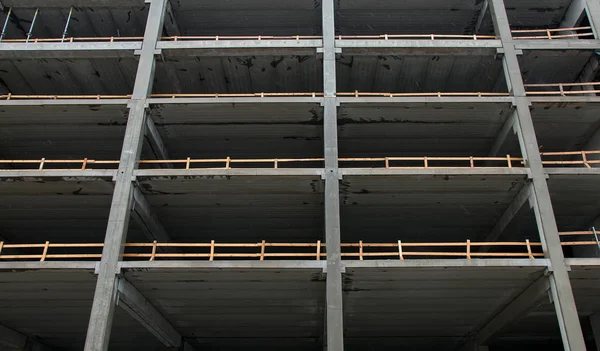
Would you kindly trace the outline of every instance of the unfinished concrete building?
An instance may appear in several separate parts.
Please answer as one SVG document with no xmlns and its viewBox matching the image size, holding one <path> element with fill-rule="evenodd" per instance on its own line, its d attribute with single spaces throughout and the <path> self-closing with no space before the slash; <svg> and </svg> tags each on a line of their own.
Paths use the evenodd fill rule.
<svg viewBox="0 0 600 351">
<path fill-rule="evenodd" d="M 599 88 L 600 4 L 598 0 L 87 0 L 2 0 L 0 47 L 0 350 L 219 350 L 378 351 L 395 350 L 478 351 L 527 350 L 600 350 L 600 251 L 595 227 L 600 220 L 600 105 Z"/>
</svg>

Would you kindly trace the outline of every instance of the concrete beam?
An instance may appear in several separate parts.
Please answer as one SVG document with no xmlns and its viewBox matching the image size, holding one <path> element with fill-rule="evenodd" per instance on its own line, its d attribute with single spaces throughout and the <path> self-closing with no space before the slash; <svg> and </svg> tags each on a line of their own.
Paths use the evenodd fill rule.
<svg viewBox="0 0 600 351">
<path fill-rule="evenodd" d="M 442 103 L 446 104 L 459 103 L 479 103 L 483 104 L 488 103 L 503 103 L 512 104 L 514 98 L 509 96 L 487 97 L 423 97 L 415 96 L 413 97 L 338 97 L 337 100 L 340 104 L 363 103 L 383 103 L 387 104 L 392 103 L 397 103 L 401 104 L 410 103 Z"/>
<path fill-rule="evenodd" d="M 166 6 L 166 10 L 164 22 L 164 29 L 166 33 L 167 36 L 180 36 L 181 32 L 176 20 L 172 6 L 171 0 L 169 0 Z"/>
<path fill-rule="evenodd" d="M 322 97 L 265 97 L 256 96 L 258 97 L 217 97 L 177 98 L 151 98 L 147 100 L 149 104 L 221 104 L 262 103 L 279 103 L 283 104 L 290 103 L 322 103 L 323 99 Z M 0 106 L 2 105 L 2 101 L 0 101 Z"/>
<path fill-rule="evenodd" d="M 179 260 L 156 260 L 154 261 L 123 261 L 119 263 L 119 269 L 124 270 L 136 270 L 140 269 L 147 270 L 162 270 L 169 269 L 178 270 L 182 269 L 189 270 L 202 270 L 204 271 L 208 269 L 223 270 L 229 269 L 233 270 L 244 269 L 256 269 L 260 270 L 269 269 L 273 269 L 277 270 L 284 269 L 314 269 L 322 272 L 326 272 L 326 261 L 291 260 L 287 261 L 281 260 L 265 261 L 249 260 L 231 261 L 233 260 L 211 261 Z"/>
<path fill-rule="evenodd" d="M 171 242 L 171 238 L 158 219 L 154 214 L 149 203 L 144 195 L 136 186 L 133 191 L 132 217 L 139 223 L 148 239 L 151 241 L 155 240 L 162 243 Z"/>
<path fill-rule="evenodd" d="M 550 287 L 549 277 L 543 276 L 528 287 L 516 297 L 507 303 L 500 311 L 496 313 L 483 324 L 477 331 L 475 335 L 474 342 L 478 345 L 485 345 L 495 335 L 505 327 L 511 323 L 524 315 L 533 308 L 546 296 Z"/>
<path fill-rule="evenodd" d="M 567 50 L 571 49 L 576 50 L 597 50 L 600 46 L 600 40 L 584 39 L 579 39 L 577 40 L 515 40 L 514 45 L 517 50 Z"/>
<path fill-rule="evenodd" d="M 490 233 L 484 238 L 480 241 L 488 242 L 492 242 L 497 241 L 503 232 L 522 207 L 527 201 L 531 199 L 532 191 L 532 187 L 531 183 L 526 183 L 513 201 L 498 220 L 496 224 Z M 484 252 L 488 251 L 492 248 L 483 246 L 479 251 Z"/>
<path fill-rule="evenodd" d="M 539 267 L 541 270 L 547 267 L 548 263 L 546 259 L 507 259 L 497 258 L 487 259 L 482 259 L 434 259 L 390 260 L 346 260 L 342 261 L 343 269 L 352 268 L 366 268 L 370 269 L 375 268 L 387 269 L 392 268 L 422 268 L 426 269 L 431 268 L 453 268 L 455 267 L 468 269 L 475 268 L 483 268 L 488 267 L 493 268 L 504 267 L 508 268 L 513 267 L 518 269 L 522 267 Z"/>
<path fill-rule="evenodd" d="M 238 169 L 154 169 L 150 169 L 136 170 L 134 174 L 137 178 L 150 179 L 173 179 L 173 177 L 199 178 L 206 177 L 224 177 L 238 176 L 242 177 L 267 176 L 322 176 L 325 171 L 321 168 L 272 168 L 240 168 Z"/>
<path fill-rule="evenodd" d="M 3 325 L 0 325 L 0 346 L 2 346 L 11 349 L 17 349 L 25 351 L 50 351 L 54 350 L 54 349 L 46 345 L 35 338 L 30 337 L 17 331 L 7 327 Z"/>
<path fill-rule="evenodd" d="M 144 6 L 144 0 L 2 0 L 2 4 L 6 7 L 23 8 L 47 7 L 50 8 L 56 7 L 61 8 L 69 8 L 70 6 L 81 7 L 133 7 Z"/>
<path fill-rule="evenodd" d="M 134 57 L 134 51 L 141 49 L 142 45 L 141 41 L 133 42 L 91 42 L 83 43 L 79 42 L 73 43 L 9 43 L 3 42 L 0 46 L 0 59 L 29 59 L 52 58 L 111 58 Z"/>
<path fill-rule="evenodd" d="M 485 17 L 488 12 L 489 7 L 489 3 L 488 0 L 484 0 L 481 11 L 480 11 L 476 24 L 474 32 L 476 34 L 478 34 L 481 28 L 481 26 Z"/>
<path fill-rule="evenodd" d="M 163 50 L 163 56 L 168 57 L 205 56 L 240 56 L 263 55 L 316 55 L 316 49 L 322 45 L 322 40 L 303 39 L 299 40 L 274 40 L 270 39 L 256 40 L 227 40 L 226 38 L 217 40 L 192 40 L 162 41 L 158 42 L 157 48 Z"/>
<path fill-rule="evenodd" d="M 586 0 L 573 0 L 570 5 L 560 23 L 559 28 L 570 28 L 578 26 L 578 25 L 585 14 L 586 8 Z"/>
<path fill-rule="evenodd" d="M 156 159 L 162 160 L 166 160 L 170 159 L 169 155 L 160 135 L 159 131 L 158 131 L 154 122 L 150 116 L 146 116 L 146 121 L 145 136 L 151 148 L 152 153 L 155 155 Z M 171 164 L 164 164 L 159 166 L 163 167 L 172 168 Z"/>
<path fill-rule="evenodd" d="M 511 130 L 514 130 L 516 119 L 516 111 L 511 111 L 504 124 L 497 136 L 487 156 L 493 157 L 497 156 L 508 136 Z"/>
<path fill-rule="evenodd" d="M 119 276 L 117 290 L 117 305 L 121 307 L 153 334 L 167 347 L 178 347 L 182 346 L 182 337 L 171 324 L 136 288 L 123 278 Z"/>
<path fill-rule="evenodd" d="M 438 39 L 434 40 L 382 39 L 339 39 L 334 41 L 336 49 L 341 49 L 345 54 L 364 55 L 380 55 L 384 54 L 389 55 L 393 54 L 412 55 L 435 54 L 442 55 L 446 54 L 451 55 L 456 55 L 493 54 L 498 49 L 502 47 L 500 40 L 491 39 L 471 40 L 452 40 Z"/>
</svg>

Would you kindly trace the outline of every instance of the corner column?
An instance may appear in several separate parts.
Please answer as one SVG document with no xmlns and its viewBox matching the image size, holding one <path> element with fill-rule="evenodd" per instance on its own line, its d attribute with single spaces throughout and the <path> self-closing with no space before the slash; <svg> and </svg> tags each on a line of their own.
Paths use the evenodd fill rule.
<svg viewBox="0 0 600 351">
<path fill-rule="evenodd" d="M 337 121 L 336 72 L 335 32 L 334 17 L 334 0 L 323 0 L 322 6 L 323 46 L 321 50 L 323 61 L 324 100 L 323 98 L 324 128 L 325 190 L 325 232 L 327 259 L 326 301 L 327 305 L 326 314 L 326 338 L 324 348 L 329 351 L 343 351 L 344 347 L 343 324 L 343 300 L 342 285 L 340 215 L 339 181 L 341 177 L 338 166 Z"/>
<path fill-rule="evenodd" d="M 147 111 L 147 99 L 151 91 L 155 67 L 156 44 L 162 31 L 167 0 L 146 0 L 150 5 L 142 47 L 140 51 L 136 52 L 139 56 L 138 68 L 132 98 L 128 103 L 129 113 L 118 171 L 114 180 L 115 184 L 101 260 L 99 265 L 97 283 L 89 322 L 84 351 L 106 351 L 108 348 L 117 294 L 117 280 L 119 273 L 118 264 L 121 259 L 123 251 L 123 244 L 126 240 L 130 214 L 133 203 L 134 179 L 134 172 L 141 153 L 146 125 Z"/>
<path fill-rule="evenodd" d="M 549 262 L 549 277 L 551 290 L 565 350 L 576 351 L 586 350 L 584 340 L 565 262 L 545 174 L 539 151 L 537 140 L 526 94 L 514 42 L 510 30 L 510 26 L 503 0 L 490 0 L 490 8 L 497 36 L 501 39 L 503 47 L 503 62 L 509 89 L 512 93 L 516 105 L 517 131 L 525 164 L 530 169 L 532 186 L 532 200 L 543 250 L 545 255 Z"/>
</svg>

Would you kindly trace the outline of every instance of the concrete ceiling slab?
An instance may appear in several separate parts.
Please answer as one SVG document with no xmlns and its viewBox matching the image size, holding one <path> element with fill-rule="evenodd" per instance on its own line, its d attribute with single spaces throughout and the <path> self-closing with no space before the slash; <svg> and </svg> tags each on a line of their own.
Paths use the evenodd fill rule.
<svg viewBox="0 0 600 351">
<path fill-rule="evenodd" d="M 240 349 L 248 346 L 247 342 L 262 349 L 271 350 L 290 349 L 315 350 L 322 349 L 323 322 L 325 305 L 325 283 L 320 269 L 263 269 L 241 270 L 237 269 L 173 270 L 156 270 L 146 272 L 134 270 L 125 272 L 126 278 L 170 321 L 190 343 L 201 349 L 215 350 Z"/>
<path fill-rule="evenodd" d="M 434 55 L 380 56 L 346 55 L 342 54 L 337 61 L 337 91 L 342 92 L 352 92 L 356 90 L 360 92 L 506 92 L 506 87 L 502 70 L 502 63 L 491 55 L 472 55 L 468 56 Z"/>
<path fill-rule="evenodd" d="M 39 159 L 43 157 L 47 159 L 102 159 L 119 160 L 128 112 L 126 105 L 38 105 L 36 106 L 1 106 L 0 111 L 0 157 L 7 159 Z M 37 168 L 37 165 L 18 165 L 18 168 L 31 167 Z M 58 166 L 49 164 L 47 168 Z"/>
<path fill-rule="evenodd" d="M 347 268 L 344 278 L 345 318 L 345 333 L 348 346 L 351 350 L 368 349 L 377 349 L 392 342 L 412 348 L 419 345 L 430 350 L 450 350 L 458 347 L 465 337 L 492 315 L 543 273 L 543 267 L 521 267 L 485 268 L 447 267 L 445 268 Z"/>
<path fill-rule="evenodd" d="M 233 158 L 315 158 L 323 157 L 323 124 L 322 109 L 319 104 L 284 104 L 278 103 L 270 104 L 171 104 L 153 105 L 151 113 L 171 157 L 176 158 L 225 158 L 229 156 Z M 281 167 L 307 166 L 299 163 L 286 165 L 282 164 Z"/>
<path fill-rule="evenodd" d="M 390 104 L 381 103 L 371 104 L 343 104 L 338 111 L 338 129 L 340 157 L 381 157 L 406 156 L 487 156 L 512 107 L 507 103 L 492 103 L 488 104 L 468 103 L 445 104 L 425 103 Z M 515 139 L 513 143 L 507 142 L 507 148 L 511 144 L 513 150 L 519 150 Z"/>
<path fill-rule="evenodd" d="M 209 242 L 214 239 L 219 242 L 259 242 L 263 240 L 278 242 L 315 242 L 323 239 L 324 218 L 323 197 L 323 185 L 320 177 L 308 176 L 246 177 L 207 176 L 203 177 L 190 177 L 184 180 L 141 180 L 140 184 L 158 218 L 175 241 L 184 242 Z"/>
<path fill-rule="evenodd" d="M 401 240 L 405 242 L 440 242 L 474 240 L 481 240 L 489 233 L 505 210 L 513 200 L 525 182 L 523 175 L 489 176 L 466 176 L 345 176 L 341 184 L 341 220 L 342 242 L 356 242 L 360 240 L 367 242 L 386 242 L 391 243 Z M 537 232 L 530 235 L 537 236 Z"/>
</svg>

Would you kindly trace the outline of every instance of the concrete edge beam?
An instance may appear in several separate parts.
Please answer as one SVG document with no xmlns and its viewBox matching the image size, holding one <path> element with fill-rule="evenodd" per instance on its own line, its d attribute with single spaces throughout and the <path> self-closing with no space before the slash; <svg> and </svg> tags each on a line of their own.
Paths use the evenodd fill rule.
<svg viewBox="0 0 600 351">
<path fill-rule="evenodd" d="M 241 168 L 239 169 L 188 169 L 147 169 L 137 170 L 133 173 L 136 177 L 143 178 L 183 177 L 187 178 L 192 177 L 207 177 L 220 176 L 224 177 L 235 176 L 320 176 L 324 173 L 324 169 L 320 168 L 288 168 L 290 169 L 280 168 L 276 169 L 270 168 L 260 169 L 262 168 Z"/>
<path fill-rule="evenodd" d="M 451 268 L 474 268 L 478 267 L 482 268 L 491 267 L 535 267 L 546 268 L 548 265 L 547 259 L 457 259 L 427 259 L 401 260 L 369 260 L 365 261 L 355 260 L 343 260 L 342 264 L 346 269 L 350 268 L 354 268 L 358 269 L 363 268 Z"/>
<path fill-rule="evenodd" d="M 481 168 L 466 168 L 420 168 L 390 169 L 380 168 L 382 169 L 354 168 L 340 168 L 341 174 L 345 176 L 353 175 L 354 176 L 388 176 L 392 175 L 396 176 L 429 175 L 467 175 L 497 175 L 501 176 L 506 175 L 521 175 L 528 176 L 530 173 L 529 169 L 525 168 L 497 168 L 493 167 Z"/>
<path fill-rule="evenodd" d="M 337 101 L 342 104 L 362 103 L 382 103 L 389 104 L 398 103 L 402 104 L 407 103 L 444 103 L 442 104 L 451 103 L 502 103 L 513 104 L 514 98 L 510 96 L 478 97 L 423 97 L 415 96 L 413 97 L 337 97 Z"/>
<path fill-rule="evenodd" d="M 141 269 L 145 270 L 180 269 L 192 270 L 195 269 L 215 269 L 219 270 L 228 269 L 317 269 L 324 270 L 326 265 L 326 260 L 313 261 L 305 260 L 295 260 L 251 261 L 247 260 L 233 261 L 207 261 L 185 260 L 177 260 L 159 261 L 121 261 L 119 264 L 119 270 L 137 270 Z"/>
<path fill-rule="evenodd" d="M 228 40 L 226 38 L 218 40 L 190 40 L 168 41 L 159 41 L 157 44 L 157 49 L 172 50 L 201 49 L 266 49 L 265 53 L 272 48 L 287 48 L 291 49 L 298 48 L 317 48 L 322 46 L 322 40 L 308 40 L 304 39 L 298 40 L 275 40 L 271 39 L 257 40 Z"/>
<path fill-rule="evenodd" d="M 58 270 L 84 270 L 95 271 L 97 264 L 95 261 L 60 261 L 30 262 L 23 261 L 19 262 L 13 261 L 15 262 L 0 262 L 0 272 L 5 271 L 18 271 L 45 270 L 49 271 Z"/>
<path fill-rule="evenodd" d="M 515 40 L 514 45 L 517 50 L 596 50 L 600 49 L 600 40 L 595 40 L 580 39 L 576 40 Z"/>
<path fill-rule="evenodd" d="M 38 171 L 34 170 L 18 171 L 4 170 L 0 171 L 0 182 L 3 181 L 15 179 L 26 181 L 36 181 L 51 178 L 60 178 L 64 181 L 94 180 L 101 179 L 112 179 L 116 174 L 117 170 L 105 170 L 99 169 L 97 170 L 46 170 Z"/>
<path fill-rule="evenodd" d="M 128 57 L 134 57 L 134 50 L 141 50 L 142 44 L 141 40 L 134 42 L 90 42 L 82 43 L 78 42 L 68 43 L 53 42 L 37 43 L 0 43 L 0 58 L 4 59 L 57 58 L 108 58 L 113 57 L 117 58 Z"/>
</svg>

